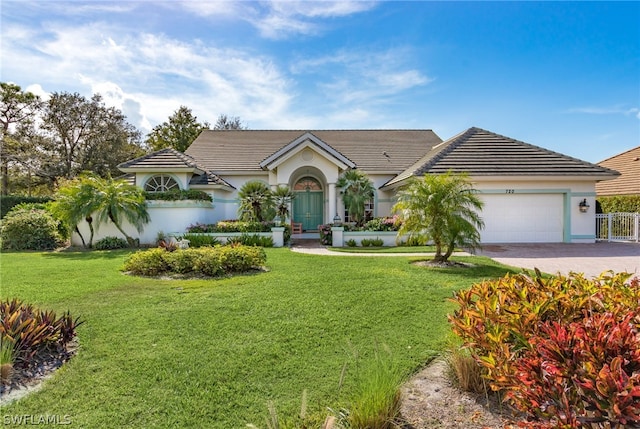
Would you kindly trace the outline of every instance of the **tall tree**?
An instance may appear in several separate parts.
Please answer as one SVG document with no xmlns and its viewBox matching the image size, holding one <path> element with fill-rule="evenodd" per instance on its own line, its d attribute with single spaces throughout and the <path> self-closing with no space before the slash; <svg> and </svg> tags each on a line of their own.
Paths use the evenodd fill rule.
<svg viewBox="0 0 640 429">
<path fill-rule="evenodd" d="M 11 129 L 13 125 L 19 128 L 26 128 L 32 125 L 39 109 L 41 106 L 41 101 L 38 96 L 30 92 L 24 92 L 20 86 L 10 83 L 0 82 L 0 130 L 1 134 L 0 147 L 0 160 L 1 192 L 3 196 L 9 194 L 9 164 L 16 159 L 16 154 L 24 150 L 19 141 L 16 137 L 16 133 Z"/>
<path fill-rule="evenodd" d="M 476 247 L 481 239 L 478 229 L 484 228 L 484 224 L 479 214 L 483 206 L 482 202 L 478 197 L 469 180 L 467 175 L 448 173 L 438 175 L 426 175 L 421 178 L 415 178 L 403 189 L 398 194 L 398 202 L 394 205 L 393 210 L 397 211 L 403 222 L 398 235 L 420 236 L 432 241 L 436 248 L 434 262 L 447 262 L 456 246 Z"/>
<path fill-rule="evenodd" d="M 214 130 L 244 130 L 248 128 L 244 125 L 239 117 L 229 117 L 225 114 L 220 114 L 214 126 Z"/>
<path fill-rule="evenodd" d="M 140 134 L 126 119 L 120 110 L 112 107 L 106 107 L 100 95 L 96 94 L 89 100 L 77 93 L 53 93 L 50 100 L 44 105 L 41 128 L 48 140 L 48 145 L 42 149 L 49 158 L 46 168 L 48 174 L 58 177 L 73 178 L 83 171 L 93 171 L 103 176 L 119 173 L 116 166 L 120 163 L 142 153 Z"/>
<path fill-rule="evenodd" d="M 209 129 L 210 125 L 208 122 L 199 123 L 196 116 L 194 116 L 191 110 L 185 106 L 181 106 L 167 120 L 161 124 L 154 127 L 147 137 L 146 142 L 149 147 L 154 150 L 158 150 L 169 147 L 173 148 L 181 152 L 185 151 L 204 129 Z"/>
<path fill-rule="evenodd" d="M 336 183 L 336 187 L 342 188 L 342 199 L 350 218 L 359 226 L 363 225 L 365 221 L 365 204 L 373 198 L 375 190 L 372 181 L 361 171 L 356 169 L 354 170 L 348 170 L 343 173 Z"/>
</svg>

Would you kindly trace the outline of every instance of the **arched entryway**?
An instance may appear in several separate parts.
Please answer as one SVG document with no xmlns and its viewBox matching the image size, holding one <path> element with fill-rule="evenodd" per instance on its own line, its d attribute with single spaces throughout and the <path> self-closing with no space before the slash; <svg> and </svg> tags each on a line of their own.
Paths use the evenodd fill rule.
<svg viewBox="0 0 640 429">
<path fill-rule="evenodd" d="M 318 226 L 323 223 L 324 201 L 324 193 L 321 183 L 316 179 L 310 176 L 305 176 L 298 180 L 293 187 L 295 193 L 295 197 L 293 201 L 293 222 L 301 223 L 303 230 L 316 230 Z"/>
</svg>

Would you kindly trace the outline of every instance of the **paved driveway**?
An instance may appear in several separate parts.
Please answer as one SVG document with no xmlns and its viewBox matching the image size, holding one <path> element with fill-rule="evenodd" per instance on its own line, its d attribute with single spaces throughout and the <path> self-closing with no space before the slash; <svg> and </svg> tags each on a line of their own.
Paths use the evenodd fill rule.
<svg viewBox="0 0 640 429">
<path fill-rule="evenodd" d="M 594 277 L 605 271 L 625 272 L 636 273 L 640 278 L 640 243 L 607 243 L 603 242 L 588 244 L 566 243 L 532 244 L 506 244 L 486 245 L 477 253 L 511 266 L 529 269 L 536 267 L 544 272 L 567 274 L 571 271 L 584 273 L 588 277 Z"/>
</svg>

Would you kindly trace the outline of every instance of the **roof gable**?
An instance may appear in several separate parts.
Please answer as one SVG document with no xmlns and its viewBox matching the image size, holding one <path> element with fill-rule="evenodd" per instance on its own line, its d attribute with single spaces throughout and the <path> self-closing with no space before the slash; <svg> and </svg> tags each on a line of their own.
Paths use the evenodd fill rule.
<svg viewBox="0 0 640 429">
<path fill-rule="evenodd" d="M 133 173 L 142 172 L 190 172 L 194 174 L 189 184 L 196 185 L 219 185 L 232 188 L 232 186 L 215 174 L 202 167 L 190 156 L 180 152 L 172 148 L 165 148 L 160 150 L 120 164 L 119 163 L 118 168 L 125 173 L 128 173 L 126 177 L 135 177 Z"/>
<path fill-rule="evenodd" d="M 473 127 L 435 146 L 417 162 L 388 182 L 385 186 L 396 184 L 413 176 L 421 176 L 427 174 L 440 174 L 448 171 L 468 173 L 472 176 L 590 176 L 596 181 L 615 177 L 618 173 L 612 170 L 517 140 L 478 128 Z"/>
<path fill-rule="evenodd" d="M 356 164 L 343 155 L 328 144 L 323 141 L 310 132 L 306 132 L 268 157 L 260 163 L 260 167 L 264 169 L 266 168 L 271 169 L 275 167 L 282 162 L 294 154 L 307 147 L 311 147 L 317 151 L 322 153 L 329 159 L 342 165 L 342 168 L 355 168 Z"/>
<path fill-rule="evenodd" d="M 596 193 L 599 195 L 640 195 L 640 146 L 627 151 L 607 159 L 598 163 L 600 166 L 616 170 L 620 172 L 620 176 L 612 180 L 604 182 L 600 182 L 596 184 Z"/>
<path fill-rule="evenodd" d="M 200 170 L 193 158 L 172 148 L 165 148 L 160 150 L 117 165 L 119 169 L 124 172 L 131 172 L 143 170 L 174 171 L 183 171 L 186 169 L 190 171 Z M 200 174 L 204 171 L 199 171 Z"/>
</svg>

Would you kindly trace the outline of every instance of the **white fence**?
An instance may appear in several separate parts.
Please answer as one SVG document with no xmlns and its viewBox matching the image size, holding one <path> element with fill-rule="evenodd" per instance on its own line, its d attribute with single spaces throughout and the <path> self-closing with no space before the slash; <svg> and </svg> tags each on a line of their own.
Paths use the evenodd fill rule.
<svg viewBox="0 0 640 429">
<path fill-rule="evenodd" d="M 640 242 L 640 213 L 607 213 L 605 214 L 596 214 L 596 240 L 601 241 L 631 241 Z"/>
</svg>

